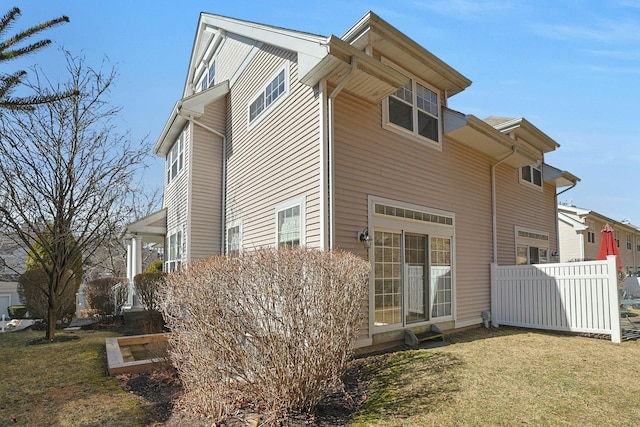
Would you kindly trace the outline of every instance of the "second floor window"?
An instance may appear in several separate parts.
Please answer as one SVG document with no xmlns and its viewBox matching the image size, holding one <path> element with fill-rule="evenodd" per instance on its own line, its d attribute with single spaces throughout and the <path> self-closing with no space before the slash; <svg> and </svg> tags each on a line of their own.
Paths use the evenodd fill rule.
<svg viewBox="0 0 640 427">
<path fill-rule="evenodd" d="M 524 181 L 532 184 L 538 187 L 542 188 L 542 166 L 540 162 L 536 164 L 522 167 L 520 170 L 520 177 L 521 181 Z"/>
<path fill-rule="evenodd" d="M 438 93 L 413 79 L 411 79 L 408 83 L 389 96 L 387 100 L 387 125 L 392 129 L 396 129 L 402 132 L 408 133 L 418 138 L 427 140 L 432 143 L 440 144 L 440 130 L 439 119 L 440 103 Z"/>
<path fill-rule="evenodd" d="M 632 239 L 631 235 L 627 234 L 626 237 L 626 249 L 628 250 L 632 250 Z"/>
<path fill-rule="evenodd" d="M 182 171 L 184 167 L 184 145 L 185 133 L 183 130 L 178 138 L 172 147 L 168 154 L 166 158 L 166 167 L 167 185 L 171 183 L 178 175 Z"/>
</svg>

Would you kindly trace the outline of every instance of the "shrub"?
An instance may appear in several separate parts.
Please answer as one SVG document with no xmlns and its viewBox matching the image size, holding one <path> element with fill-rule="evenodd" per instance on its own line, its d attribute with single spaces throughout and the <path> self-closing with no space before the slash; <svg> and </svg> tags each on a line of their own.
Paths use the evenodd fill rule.
<svg viewBox="0 0 640 427">
<path fill-rule="evenodd" d="M 136 293 L 140 303 L 148 310 L 158 310 L 157 296 L 159 287 L 164 280 L 165 274 L 161 272 L 149 272 L 139 274 L 134 277 L 134 282 Z"/>
<path fill-rule="evenodd" d="M 98 314 L 102 316 L 109 315 L 115 315 L 120 313 L 128 295 L 128 279 L 121 277 L 109 277 L 90 281 L 85 286 L 85 293 L 89 306 Z"/>
<path fill-rule="evenodd" d="M 164 263 L 161 259 L 153 262 L 146 268 L 144 272 L 146 273 L 153 272 L 162 272 Z"/>
<path fill-rule="evenodd" d="M 244 404 L 263 408 L 264 423 L 275 423 L 289 410 L 311 410 L 323 396 L 338 385 L 349 361 L 362 319 L 361 304 L 366 295 L 369 265 L 355 255 L 344 252 L 324 252 L 307 248 L 281 248 L 246 252 L 237 257 L 218 257 L 193 263 L 168 275 L 161 292 L 162 311 L 172 332 L 170 339 L 170 355 L 185 388 L 186 403 L 220 421 Z"/>
<path fill-rule="evenodd" d="M 18 292 L 21 302 L 26 306 L 31 318 L 47 320 L 49 300 L 48 301 L 49 285 L 49 279 L 48 275 L 44 269 L 40 267 L 36 267 L 28 270 L 22 274 L 18 282 Z M 76 294 L 78 290 L 74 274 L 71 270 L 67 270 L 63 275 L 61 283 L 58 287 L 56 297 L 58 304 L 56 315 L 56 320 L 66 320 L 72 318 L 75 314 Z"/>
<path fill-rule="evenodd" d="M 11 305 L 13 306 L 8 306 L 8 314 L 11 319 L 24 319 L 27 313 L 27 307 L 23 305 Z"/>
</svg>

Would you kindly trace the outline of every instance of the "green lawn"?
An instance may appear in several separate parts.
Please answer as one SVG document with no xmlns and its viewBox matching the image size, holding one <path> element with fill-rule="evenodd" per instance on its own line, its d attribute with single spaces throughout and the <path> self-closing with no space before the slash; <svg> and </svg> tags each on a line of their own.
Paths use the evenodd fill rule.
<svg viewBox="0 0 640 427">
<path fill-rule="evenodd" d="M 368 396 L 353 421 L 353 426 L 507 426 L 522 425 L 545 426 L 629 426 L 640 424 L 640 341 L 626 342 L 616 345 L 607 340 L 508 328 L 490 329 L 480 328 L 446 336 L 451 345 L 432 349 L 400 351 L 359 359 L 370 385 Z M 79 331 L 63 334 L 77 336 L 77 340 L 41 345 L 24 345 L 27 341 L 42 337 L 44 332 L 15 332 L 0 334 L 0 426 L 117 426 L 158 425 L 152 415 L 152 403 L 122 389 L 117 379 L 106 376 L 105 338 L 115 335 L 109 332 Z"/>
<path fill-rule="evenodd" d="M 22 331 L 0 334 L 0 426 L 125 426 L 148 425 L 150 404 L 143 399 L 122 389 L 117 378 L 106 377 L 105 338 L 117 335 L 109 332 L 91 331 L 59 332 L 58 336 L 72 336 L 79 339 L 49 344 L 25 345 L 30 341 L 45 336 L 43 331 Z"/>
</svg>

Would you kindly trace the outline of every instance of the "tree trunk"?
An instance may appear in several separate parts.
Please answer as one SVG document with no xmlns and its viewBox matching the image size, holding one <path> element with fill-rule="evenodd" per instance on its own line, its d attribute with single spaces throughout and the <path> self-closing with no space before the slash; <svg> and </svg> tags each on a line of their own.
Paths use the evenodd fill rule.
<svg viewBox="0 0 640 427">
<path fill-rule="evenodd" d="M 57 278 L 54 278 L 49 285 L 49 289 L 47 321 L 47 328 L 46 332 L 45 339 L 51 341 L 55 341 L 55 336 L 57 316 L 57 306 L 58 304 L 56 291 L 57 285 L 56 287 Z"/>
</svg>

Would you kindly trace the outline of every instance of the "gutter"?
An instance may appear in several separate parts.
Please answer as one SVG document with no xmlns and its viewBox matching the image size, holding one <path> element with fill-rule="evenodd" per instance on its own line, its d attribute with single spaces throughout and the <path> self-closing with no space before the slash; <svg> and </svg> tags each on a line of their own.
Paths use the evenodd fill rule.
<svg viewBox="0 0 640 427">
<path fill-rule="evenodd" d="M 497 264 L 497 207 L 496 184 L 496 180 L 495 175 L 496 167 L 508 159 L 512 155 L 516 154 L 517 150 L 516 146 L 512 146 L 510 153 L 508 153 L 495 163 L 491 165 L 491 191 L 492 213 L 492 233 L 493 257 L 492 262 Z"/>
<path fill-rule="evenodd" d="M 221 138 L 222 140 L 222 179 L 221 212 L 221 222 L 220 226 L 221 238 L 220 244 L 221 254 L 224 254 L 225 247 L 226 223 L 226 194 L 227 190 L 226 167 L 226 135 L 198 121 L 191 115 L 187 114 L 182 111 L 182 102 L 178 102 L 175 109 L 176 115 L 184 118 L 189 122 L 200 127 Z"/>
</svg>

